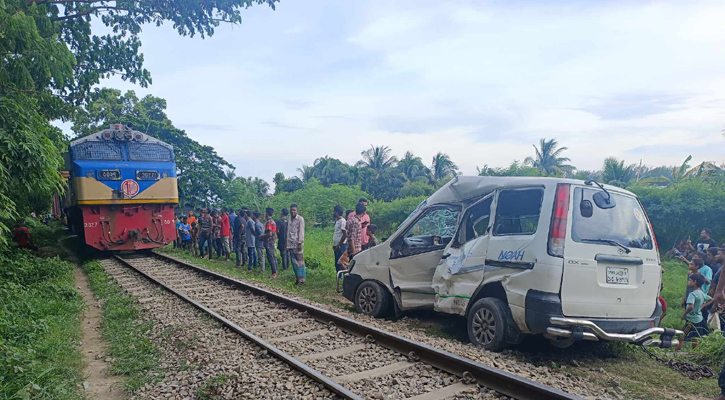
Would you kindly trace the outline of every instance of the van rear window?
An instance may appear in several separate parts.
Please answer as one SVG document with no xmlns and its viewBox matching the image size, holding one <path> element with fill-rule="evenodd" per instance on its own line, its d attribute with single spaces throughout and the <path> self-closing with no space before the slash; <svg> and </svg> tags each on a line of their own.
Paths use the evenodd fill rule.
<svg viewBox="0 0 725 400">
<path fill-rule="evenodd" d="M 634 197 L 611 193 L 616 206 L 609 209 L 603 209 L 596 206 L 592 196 L 601 190 L 583 188 L 575 188 L 574 195 L 574 205 L 572 231 L 572 239 L 577 242 L 596 239 L 612 240 L 630 248 L 653 249 L 652 235 L 648 228 L 643 211 L 638 201 Z M 581 210 L 582 201 L 589 201 L 592 209 L 592 215 L 588 217 L 584 216 Z"/>
</svg>

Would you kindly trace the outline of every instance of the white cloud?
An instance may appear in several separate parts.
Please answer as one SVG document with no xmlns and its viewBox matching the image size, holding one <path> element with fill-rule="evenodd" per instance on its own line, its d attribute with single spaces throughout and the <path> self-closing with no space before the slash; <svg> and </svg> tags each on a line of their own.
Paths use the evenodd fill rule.
<svg viewBox="0 0 725 400">
<path fill-rule="evenodd" d="M 408 149 L 428 162 L 437 151 L 447 152 L 466 174 L 485 164 L 503 166 L 532 154 L 531 145 L 543 137 L 555 137 L 566 147 L 574 165 L 586 169 L 598 168 L 606 156 L 613 155 L 635 163 L 640 156 L 646 164 L 679 164 L 693 148 L 695 160 L 722 158 L 723 139 L 720 132 L 725 125 L 725 7 L 719 3 L 582 3 L 575 6 L 524 2 L 426 1 L 354 3 L 322 0 L 310 3 L 282 2 L 274 13 L 260 6 L 248 9 L 241 27 L 220 27 L 214 37 L 203 41 L 180 38 L 168 29 L 147 28 L 142 36 L 147 63 L 154 76 L 154 85 L 138 94 L 150 93 L 168 100 L 170 118 L 197 140 L 215 147 L 221 155 L 239 165 L 238 175 L 258 174 L 269 181 L 277 170 L 293 176 L 296 166 L 312 163 L 316 157 L 329 155 L 353 164 L 370 144 L 390 146 L 399 157 Z M 681 155 L 672 149 L 679 145 L 685 146 Z"/>
</svg>

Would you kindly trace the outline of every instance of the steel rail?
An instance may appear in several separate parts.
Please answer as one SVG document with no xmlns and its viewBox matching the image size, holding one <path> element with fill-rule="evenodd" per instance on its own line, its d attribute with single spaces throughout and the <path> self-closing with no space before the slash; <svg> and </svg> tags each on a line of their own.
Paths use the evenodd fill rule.
<svg viewBox="0 0 725 400">
<path fill-rule="evenodd" d="M 568 400 L 581 399 L 580 397 L 561 391 L 489 366 L 483 365 L 472 360 L 384 331 L 380 329 L 268 290 L 223 275 L 166 255 L 154 252 L 152 254 L 159 258 L 187 268 L 204 275 L 253 293 L 278 303 L 283 303 L 288 307 L 307 313 L 313 318 L 325 324 L 333 323 L 342 330 L 355 335 L 372 339 L 379 345 L 402 354 L 414 357 L 427 364 L 460 377 L 471 376 L 481 385 L 513 398 L 523 400 Z"/>
<path fill-rule="evenodd" d="M 140 270 L 118 255 L 113 257 L 123 264 L 157 285 L 179 297 L 196 308 L 208 314 L 236 333 L 242 336 L 266 350 L 275 357 L 286 363 L 296 370 L 318 382 L 329 390 L 345 399 L 352 400 L 362 400 L 364 399 L 336 382 L 288 354 L 231 321 L 198 302 L 168 286 L 162 282 Z"/>
</svg>

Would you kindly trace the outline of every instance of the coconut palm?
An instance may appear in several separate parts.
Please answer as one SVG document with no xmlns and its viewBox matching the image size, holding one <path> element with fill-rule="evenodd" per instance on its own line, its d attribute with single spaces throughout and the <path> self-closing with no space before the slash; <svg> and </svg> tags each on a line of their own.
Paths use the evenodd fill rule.
<svg viewBox="0 0 725 400">
<path fill-rule="evenodd" d="M 398 169 L 404 174 L 408 181 L 412 181 L 419 180 L 422 178 L 426 178 L 430 170 L 423 164 L 421 157 L 414 156 L 410 151 L 406 151 L 405 156 L 398 161 Z"/>
<path fill-rule="evenodd" d="M 299 177 L 303 182 L 307 182 L 314 177 L 315 169 L 311 166 L 304 165 L 296 170 L 299 172 Z"/>
<path fill-rule="evenodd" d="M 663 184 L 666 186 L 671 184 L 675 184 L 692 177 L 705 177 L 721 169 L 715 162 L 705 161 L 698 165 L 691 168 L 689 164 L 692 158 L 691 154 L 679 167 L 672 167 L 671 171 L 666 171 L 668 174 L 662 173 L 658 176 L 651 177 L 643 180 L 639 183 L 646 184 Z"/>
<path fill-rule="evenodd" d="M 458 169 L 457 165 L 453 162 L 447 154 L 440 152 L 433 157 L 432 164 L 430 172 L 431 183 L 434 184 L 439 181 L 446 178 L 456 176 L 458 173 Z"/>
<path fill-rule="evenodd" d="M 571 160 L 567 157 L 561 157 L 562 153 L 569 148 L 565 147 L 558 147 L 558 142 L 554 139 L 547 140 L 542 138 L 538 147 L 533 145 L 536 152 L 536 157 L 527 157 L 524 161 L 524 165 L 530 165 L 537 168 L 540 172 L 542 176 L 553 175 L 563 175 L 574 170 L 574 167 L 565 163 Z"/>
<path fill-rule="evenodd" d="M 632 180 L 636 178 L 636 172 L 635 165 L 624 166 L 625 161 L 616 159 L 615 157 L 607 157 L 604 161 L 604 166 L 601 175 L 601 180 L 605 183 L 617 186 L 624 187 L 628 185 Z"/>
<path fill-rule="evenodd" d="M 377 147 L 371 145 L 370 149 L 365 150 L 361 152 L 362 158 L 356 165 L 361 168 L 369 168 L 375 171 L 377 176 L 386 170 L 395 166 L 397 162 L 397 158 L 391 155 L 392 150 L 387 146 L 381 146 Z"/>
<path fill-rule="evenodd" d="M 235 169 L 234 168 L 230 168 L 224 171 L 224 177 L 227 182 L 232 182 L 237 177 L 235 173 Z"/>
</svg>

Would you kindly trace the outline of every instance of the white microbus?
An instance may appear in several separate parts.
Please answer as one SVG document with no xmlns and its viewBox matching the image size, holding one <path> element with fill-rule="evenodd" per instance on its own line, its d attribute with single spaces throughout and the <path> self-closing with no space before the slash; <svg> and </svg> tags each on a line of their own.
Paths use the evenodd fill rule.
<svg viewBox="0 0 725 400">
<path fill-rule="evenodd" d="M 384 243 L 360 253 L 351 260 L 350 268 L 337 277 L 343 280 L 343 295 L 354 303 L 358 312 L 381 318 L 392 309 L 397 314 L 407 310 L 425 308 L 466 317 L 470 341 L 495 352 L 521 340 L 524 334 L 543 334 L 562 347 L 579 340 L 614 340 L 669 348 L 683 332 L 656 327 L 661 310 L 658 300 L 661 276 L 660 260 L 651 225 L 637 197 L 629 191 L 591 181 L 550 178 L 487 177 L 457 177 L 422 203 Z"/>
</svg>

